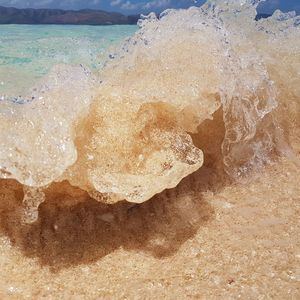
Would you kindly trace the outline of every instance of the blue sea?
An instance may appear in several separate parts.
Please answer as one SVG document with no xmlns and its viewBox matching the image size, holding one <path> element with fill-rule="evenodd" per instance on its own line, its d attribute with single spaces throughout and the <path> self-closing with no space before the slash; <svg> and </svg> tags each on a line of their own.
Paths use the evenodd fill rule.
<svg viewBox="0 0 300 300">
<path fill-rule="evenodd" d="M 92 70 L 96 70 L 106 56 L 110 48 L 116 47 L 120 42 L 134 34 L 138 27 L 132 25 L 110 26 L 89 26 L 55 25 L 0 25 L 0 97 L 9 96 L 17 96 L 27 89 L 34 85 L 38 80 L 49 72 L 53 66 L 61 64 L 74 65 L 82 64 Z"/>
</svg>

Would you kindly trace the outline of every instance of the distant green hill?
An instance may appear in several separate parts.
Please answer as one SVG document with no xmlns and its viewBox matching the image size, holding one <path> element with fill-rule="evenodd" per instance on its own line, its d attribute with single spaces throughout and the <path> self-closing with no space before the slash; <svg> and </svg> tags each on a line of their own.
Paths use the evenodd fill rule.
<svg viewBox="0 0 300 300">
<path fill-rule="evenodd" d="M 132 24 L 136 24 L 139 16 L 126 16 L 119 13 L 108 12 L 99 10 L 84 10 L 74 11 L 70 10 L 48 9 L 20 9 L 5 7 L 0 6 L 0 24 L 63 24 L 86 25 L 99 25 Z"/>
<path fill-rule="evenodd" d="M 0 6 L 0 24 L 61 24 L 84 25 L 101 25 L 132 24 L 136 24 L 139 18 L 139 15 L 126 16 L 119 13 L 109 12 L 98 10 L 90 10 L 88 9 L 76 11 L 72 10 L 46 9 L 20 9 Z M 256 18 L 257 20 L 271 16 L 267 14 L 258 14 Z"/>
</svg>

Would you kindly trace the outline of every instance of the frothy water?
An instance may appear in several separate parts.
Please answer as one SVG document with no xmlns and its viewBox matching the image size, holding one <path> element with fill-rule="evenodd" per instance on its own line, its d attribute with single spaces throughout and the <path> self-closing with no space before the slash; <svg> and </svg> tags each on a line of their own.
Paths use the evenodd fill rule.
<svg viewBox="0 0 300 300">
<path fill-rule="evenodd" d="M 239 178 L 269 163 L 277 154 L 288 154 L 294 140 L 299 140 L 300 106 L 299 102 L 300 32 L 300 18 L 291 13 L 286 15 L 276 10 L 273 16 L 265 20 L 255 21 L 257 1 L 228 1 L 211 0 L 201 7 L 184 10 L 167 10 L 158 18 L 152 13 L 139 22 L 140 29 L 132 37 L 107 56 L 107 60 L 96 65 L 95 53 L 79 66 L 71 66 L 82 59 L 76 48 L 70 55 L 70 60 L 56 66 L 33 88 L 18 98 L 4 98 L 0 103 L 0 177 L 17 179 L 24 187 L 27 221 L 36 221 L 38 204 L 45 200 L 44 192 L 51 183 L 65 181 L 87 192 L 93 198 L 102 202 L 113 203 L 123 200 L 139 203 L 147 200 L 166 189 L 176 187 L 182 179 L 200 168 L 209 157 L 222 162 L 221 168 L 233 178 Z M 49 67 L 41 66 L 43 70 L 49 70 Z"/>
</svg>

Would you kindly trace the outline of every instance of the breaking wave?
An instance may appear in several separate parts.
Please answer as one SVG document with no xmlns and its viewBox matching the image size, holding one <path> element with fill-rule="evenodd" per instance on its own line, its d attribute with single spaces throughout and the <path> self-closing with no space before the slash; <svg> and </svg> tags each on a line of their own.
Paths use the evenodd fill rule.
<svg viewBox="0 0 300 300">
<path fill-rule="evenodd" d="M 289 154 L 299 140 L 300 114 L 300 18 L 293 13 L 275 12 L 272 17 L 255 21 L 258 0 L 229 1 L 211 0 L 202 6 L 183 10 L 167 10 L 157 18 L 154 13 L 140 19 L 138 32 L 110 56 L 101 69 L 93 73 L 83 67 L 58 66 L 26 96 L 12 100 L 7 99 L 0 101 L 0 178 L 17 180 L 24 185 L 24 201 L 27 222 L 36 221 L 38 205 L 45 200 L 44 192 L 52 183 L 65 181 L 85 191 L 96 200 L 112 204 L 122 200 L 138 203 L 144 202 L 163 190 L 175 187 L 185 177 L 202 167 L 206 159 L 220 157 L 223 169 L 233 178 L 239 178 L 271 161 L 277 154 Z M 220 135 L 222 142 L 215 147 L 209 147 Z"/>
</svg>

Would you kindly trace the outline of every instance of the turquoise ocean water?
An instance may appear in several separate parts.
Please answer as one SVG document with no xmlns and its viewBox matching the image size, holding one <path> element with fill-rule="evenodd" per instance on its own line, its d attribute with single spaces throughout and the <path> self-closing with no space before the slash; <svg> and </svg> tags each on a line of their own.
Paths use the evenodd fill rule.
<svg viewBox="0 0 300 300">
<path fill-rule="evenodd" d="M 109 49 L 113 47 L 131 35 L 137 30 L 137 26 L 128 25 L 116 26 L 90 26 L 48 25 L 0 25 L 0 97 L 9 96 L 17 96 L 23 93 L 23 91 L 34 85 L 37 81 L 48 73 L 53 66 L 60 64 L 76 65 L 82 64 L 95 71 L 100 65 Z"/>
</svg>

